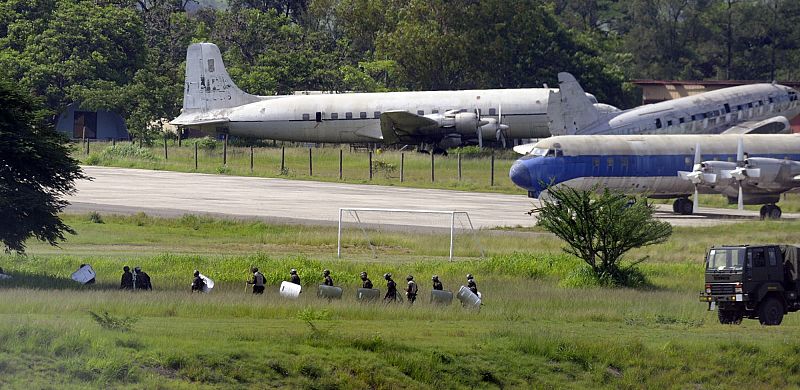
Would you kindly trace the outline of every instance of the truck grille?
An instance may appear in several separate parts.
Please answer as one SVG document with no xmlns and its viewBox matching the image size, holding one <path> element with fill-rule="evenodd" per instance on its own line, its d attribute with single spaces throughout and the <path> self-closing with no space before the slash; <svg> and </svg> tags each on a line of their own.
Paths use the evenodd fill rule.
<svg viewBox="0 0 800 390">
<path fill-rule="evenodd" d="M 724 294 L 734 294 L 734 284 L 711 284 L 711 293 L 715 295 Z"/>
</svg>

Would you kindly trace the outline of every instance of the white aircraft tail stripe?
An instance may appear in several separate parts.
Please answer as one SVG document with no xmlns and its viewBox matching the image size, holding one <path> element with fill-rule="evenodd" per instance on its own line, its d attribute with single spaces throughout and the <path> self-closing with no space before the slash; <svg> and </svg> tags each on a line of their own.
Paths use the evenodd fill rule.
<svg viewBox="0 0 800 390">
<path fill-rule="evenodd" d="M 558 73 L 559 85 L 559 92 L 551 92 L 548 101 L 547 113 L 550 120 L 550 130 L 552 135 L 575 135 L 600 119 L 600 113 L 586 95 L 583 89 L 572 75 L 565 72 Z"/>
<path fill-rule="evenodd" d="M 226 70 L 218 47 L 212 43 L 196 43 L 189 46 L 187 52 L 183 107 L 184 111 L 205 111 L 214 109 L 235 107 L 260 100 L 259 97 L 245 93 L 235 85 Z"/>
</svg>

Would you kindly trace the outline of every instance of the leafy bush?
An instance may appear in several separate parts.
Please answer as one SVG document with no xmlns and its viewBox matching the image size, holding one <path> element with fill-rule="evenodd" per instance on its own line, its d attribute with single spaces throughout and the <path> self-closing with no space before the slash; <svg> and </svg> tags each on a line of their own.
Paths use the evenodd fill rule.
<svg viewBox="0 0 800 390">
<path fill-rule="evenodd" d="M 232 171 L 231 170 L 227 165 L 221 165 L 216 168 L 216 172 L 219 174 L 228 174 Z"/>
<path fill-rule="evenodd" d="M 97 154 L 93 153 L 88 156 L 84 162 L 85 164 L 90 165 L 98 165 L 100 164 L 102 160 L 100 156 Z"/>
<path fill-rule="evenodd" d="M 88 215 L 89 220 L 94 223 L 101 224 L 105 223 L 104 222 L 101 215 L 97 212 L 95 211 L 91 211 Z"/>
<path fill-rule="evenodd" d="M 124 332 L 131 330 L 132 326 L 138 321 L 138 318 L 132 317 L 116 317 L 106 312 L 99 314 L 89 311 L 89 315 L 103 328 L 111 330 L 118 330 Z"/>
<path fill-rule="evenodd" d="M 127 158 L 145 160 L 155 160 L 156 158 L 149 149 L 138 146 L 132 143 L 125 143 L 121 144 L 115 145 L 106 148 L 101 152 L 99 156 L 101 160 L 107 160 Z"/>
<path fill-rule="evenodd" d="M 396 171 L 397 168 L 396 165 L 383 160 L 377 159 L 373 161 L 373 168 L 374 172 L 382 172 L 387 178 L 390 177 L 390 174 Z"/>
<path fill-rule="evenodd" d="M 207 136 L 205 137 L 199 138 L 193 141 L 198 147 L 200 149 L 207 150 L 212 151 L 210 150 L 215 150 L 217 146 L 217 141 L 211 137 Z"/>
</svg>

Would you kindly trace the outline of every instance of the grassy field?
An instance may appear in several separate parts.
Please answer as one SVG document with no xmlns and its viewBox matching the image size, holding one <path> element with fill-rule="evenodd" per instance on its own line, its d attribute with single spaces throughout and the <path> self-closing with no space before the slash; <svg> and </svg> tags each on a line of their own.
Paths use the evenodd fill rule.
<svg viewBox="0 0 800 390">
<path fill-rule="evenodd" d="M 696 298 L 703 282 L 701 258 L 709 245 L 725 243 L 794 242 L 800 229 L 800 222 L 755 222 L 710 229 L 678 227 L 669 243 L 633 252 L 631 258 L 651 256 L 642 269 L 653 285 L 645 289 L 574 288 L 581 282 L 580 261 L 561 254 L 559 242 L 549 234 L 480 231 L 485 259 L 474 244 L 464 243 L 456 261 L 446 261 L 446 235 L 378 231 L 370 235 L 377 247 L 377 259 L 358 233 L 351 231 L 345 259 L 335 258 L 336 231 L 332 228 L 226 221 L 188 216 L 177 219 L 102 216 L 103 224 L 93 222 L 87 215 L 67 215 L 65 220 L 79 232 L 57 249 L 31 241 L 27 257 L 1 255 L 0 264 L 15 277 L 0 284 L 0 388 L 231 388 L 276 387 L 327 388 L 730 388 L 781 388 L 800 384 L 800 315 L 790 314 L 779 327 L 761 327 L 757 321 L 747 321 L 741 326 L 721 326 Z M 420 282 L 420 298 L 415 306 L 358 303 L 354 298 L 358 272 L 367 270 L 377 286 L 384 290 L 383 272 L 392 272 L 400 282 L 410 272 Z M 457 289 L 467 272 L 474 273 L 485 300 L 479 313 L 458 306 L 438 307 L 428 304 L 430 274 L 439 274 L 448 289 Z M 117 290 L 122 265 L 141 266 L 153 279 L 154 292 L 129 293 Z M 343 300 L 331 302 L 317 299 L 314 292 L 323 268 L 331 268 L 335 282 L 346 290 Z M 277 284 L 288 276 L 289 268 L 298 268 L 306 291 L 297 302 L 284 300 L 277 293 Z M 265 296 L 251 296 L 243 284 L 252 265 L 261 267 L 270 282 Z M 192 269 L 199 269 L 217 281 L 218 287 L 210 294 L 189 294 Z M 79 263 L 90 263 L 99 274 L 96 286 L 79 286 L 67 279 Z M 132 323 L 129 332 L 103 328 L 89 316 L 89 311 Z"/>
<path fill-rule="evenodd" d="M 485 149 L 486 156 L 462 155 L 461 181 L 458 176 L 458 157 L 455 152 L 447 156 L 434 155 L 434 181 L 431 180 L 431 155 L 408 151 L 382 151 L 373 153 L 373 176 L 370 181 L 369 168 L 369 152 L 352 150 L 346 146 L 312 148 L 312 171 L 309 173 L 309 147 L 285 147 L 285 170 L 281 172 L 281 147 L 254 147 L 253 160 L 254 169 L 250 171 L 250 147 L 228 146 L 227 164 L 223 166 L 223 148 L 219 141 L 213 149 L 199 149 L 197 170 L 194 161 L 195 151 L 193 143 L 186 142 L 180 147 L 169 141 L 166 160 L 163 144 L 147 148 L 147 153 L 122 156 L 107 150 L 113 146 L 108 142 L 92 142 L 88 156 L 84 150 L 76 150 L 72 155 L 85 164 L 189 172 L 196 172 L 265 177 L 279 177 L 304 180 L 339 181 L 339 154 L 342 150 L 342 181 L 350 183 L 366 183 L 424 188 L 440 188 L 489 192 L 520 193 L 519 189 L 508 179 L 508 171 L 518 155 L 511 151 L 497 152 L 495 160 L 494 183 L 492 186 L 490 149 Z M 129 142 L 119 142 L 118 147 L 129 145 Z M 401 183 L 401 164 L 403 169 L 403 180 Z"/>
</svg>

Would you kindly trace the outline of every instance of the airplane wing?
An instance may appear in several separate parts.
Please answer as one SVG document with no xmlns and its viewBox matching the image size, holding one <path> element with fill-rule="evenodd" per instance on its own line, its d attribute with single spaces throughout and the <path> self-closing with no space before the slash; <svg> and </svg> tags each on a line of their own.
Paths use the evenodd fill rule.
<svg viewBox="0 0 800 390">
<path fill-rule="evenodd" d="M 787 134 L 791 132 L 791 128 L 788 119 L 783 116 L 777 116 L 757 122 L 751 121 L 743 122 L 724 131 L 722 134 Z"/>
<path fill-rule="evenodd" d="M 517 153 L 522 155 L 526 155 L 530 153 L 534 148 L 536 144 L 537 143 L 527 143 L 529 144 L 524 144 L 513 147 L 513 150 Z"/>
<path fill-rule="evenodd" d="M 196 126 L 216 124 L 222 124 L 230 122 L 227 117 L 215 116 L 205 116 L 194 114 L 182 114 L 168 123 L 179 126 Z"/>
<path fill-rule="evenodd" d="M 438 127 L 438 122 L 432 119 L 405 111 L 388 111 L 381 113 L 380 120 L 381 131 L 384 142 L 390 144 L 399 142 L 401 137 L 405 137 L 417 135 L 424 135 L 421 130 L 433 126 Z"/>
</svg>

